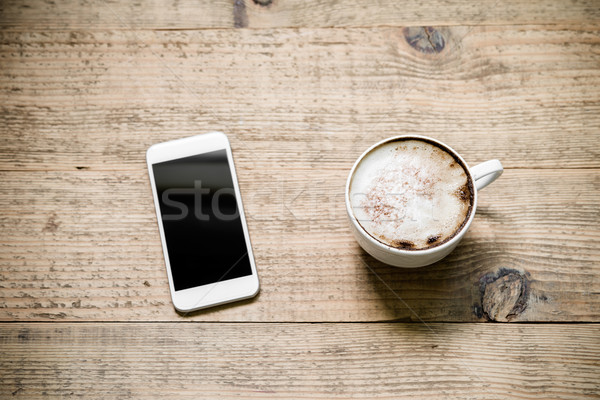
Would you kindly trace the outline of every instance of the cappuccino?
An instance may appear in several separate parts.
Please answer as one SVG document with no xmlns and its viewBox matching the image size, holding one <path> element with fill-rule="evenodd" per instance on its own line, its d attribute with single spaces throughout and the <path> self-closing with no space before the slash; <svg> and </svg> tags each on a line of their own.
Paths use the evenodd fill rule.
<svg viewBox="0 0 600 400">
<path fill-rule="evenodd" d="M 456 235 L 469 219 L 473 206 L 473 183 L 462 162 L 448 150 L 435 143 L 421 139 L 405 138 L 385 143 L 373 149 L 359 162 L 351 179 L 349 193 L 352 210 L 359 224 L 370 236 L 391 247 L 406 250 L 422 250 L 438 246 L 446 242 Z"/>
</svg>

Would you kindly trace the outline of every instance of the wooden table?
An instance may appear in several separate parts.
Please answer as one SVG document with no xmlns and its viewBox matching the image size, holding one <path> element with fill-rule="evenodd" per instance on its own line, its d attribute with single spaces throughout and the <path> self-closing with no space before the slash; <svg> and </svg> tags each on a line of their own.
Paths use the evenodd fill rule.
<svg viewBox="0 0 600 400">
<path fill-rule="evenodd" d="M 93 398 L 439 398 L 600 398 L 600 5 L 597 0 L 473 1 L 434 0 L 429 2 L 282 0 L 183 1 L 134 3 L 123 0 L 5 0 L 0 4 L 0 398 L 88 397 Z M 144 156 L 150 144 L 213 130 L 225 131 L 231 139 L 262 288 L 256 299 L 184 316 L 176 313 L 171 304 Z M 400 133 L 431 135 L 455 147 L 472 165 L 496 157 L 506 166 L 503 177 L 481 193 L 477 217 L 463 242 L 448 258 L 429 267 L 407 271 L 385 266 L 362 252 L 350 234 L 343 203 L 344 182 L 355 158 L 376 141 Z"/>
</svg>

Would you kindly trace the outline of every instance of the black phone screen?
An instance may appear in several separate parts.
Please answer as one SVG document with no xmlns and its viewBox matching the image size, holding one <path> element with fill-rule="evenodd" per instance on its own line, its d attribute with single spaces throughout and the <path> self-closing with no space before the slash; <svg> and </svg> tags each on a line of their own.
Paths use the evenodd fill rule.
<svg viewBox="0 0 600 400">
<path fill-rule="evenodd" d="M 236 200 L 231 170 L 225 149 L 154 164 L 153 171 L 159 202 L 168 255 L 174 286 L 176 291 L 250 275 L 252 272 L 242 224 Z"/>
</svg>

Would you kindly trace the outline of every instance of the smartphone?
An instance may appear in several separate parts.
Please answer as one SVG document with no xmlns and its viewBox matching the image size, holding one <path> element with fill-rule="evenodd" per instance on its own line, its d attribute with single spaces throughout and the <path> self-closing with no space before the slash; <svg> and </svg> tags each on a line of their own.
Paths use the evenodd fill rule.
<svg viewBox="0 0 600 400">
<path fill-rule="evenodd" d="M 253 297 L 258 293 L 259 283 L 239 188 L 234 167 L 232 153 L 227 137 L 221 131 L 204 134 L 152 145 L 147 152 L 147 161 L 172 300 L 175 308 L 181 312 L 188 312 L 212 306 Z"/>
</svg>

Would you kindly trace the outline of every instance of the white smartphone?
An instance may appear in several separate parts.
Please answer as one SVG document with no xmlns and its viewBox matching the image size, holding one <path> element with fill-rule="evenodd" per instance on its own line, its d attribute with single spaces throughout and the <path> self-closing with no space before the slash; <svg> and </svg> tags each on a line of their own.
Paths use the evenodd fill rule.
<svg viewBox="0 0 600 400">
<path fill-rule="evenodd" d="M 259 283 L 229 142 L 222 132 L 209 133 L 153 145 L 147 150 L 147 161 L 172 300 L 177 311 L 186 312 L 252 297 L 258 293 Z"/>
</svg>

